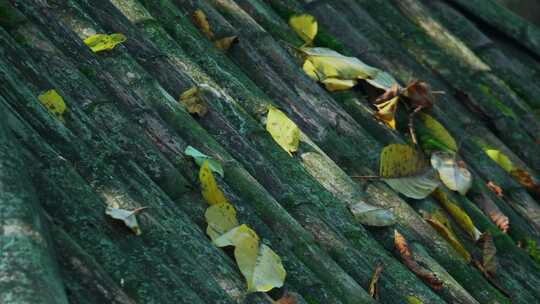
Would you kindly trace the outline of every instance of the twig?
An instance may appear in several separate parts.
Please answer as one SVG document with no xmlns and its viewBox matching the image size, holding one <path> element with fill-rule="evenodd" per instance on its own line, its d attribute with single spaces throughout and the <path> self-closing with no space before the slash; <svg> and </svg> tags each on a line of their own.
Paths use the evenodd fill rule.
<svg viewBox="0 0 540 304">
<path fill-rule="evenodd" d="M 409 119 L 408 126 L 412 141 L 416 145 L 418 144 L 416 136 L 414 129 L 414 124 L 413 119 L 414 121 L 414 116 L 424 108 L 423 106 L 417 106 L 411 114 L 409 114 Z"/>
<path fill-rule="evenodd" d="M 366 180 L 370 180 L 368 179 L 376 180 L 384 178 L 381 176 L 376 176 L 374 175 L 372 176 L 349 176 L 352 178 Z"/>
</svg>

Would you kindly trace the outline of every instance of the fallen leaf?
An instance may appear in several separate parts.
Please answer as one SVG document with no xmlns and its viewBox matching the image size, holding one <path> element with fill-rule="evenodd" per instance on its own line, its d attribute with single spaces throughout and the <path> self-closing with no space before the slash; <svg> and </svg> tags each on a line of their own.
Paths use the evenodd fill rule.
<svg viewBox="0 0 540 304">
<path fill-rule="evenodd" d="M 327 78 L 336 78 L 344 80 L 352 80 L 365 79 L 375 77 L 379 70 L 364 63 L 355 57 L 348 57 L 330 49 L 318 47 L 312 48 L 308 48 L 304 47 L 299 50 L 307 56 L 306 61 L 310 61 L 311 64 L 317 76 L 316 80 L 323 80 Z M 307 74 L 309 75 L 313 75 L 314 71 Z"/>
<path fill-rule="evenodd" d="M 264 244 L 259 245 L 259 238 L 255 232 L 244 224 L 233 229 L 214 240 L 214 242 L 218 247 L 231 246 L 235 246 L 234 254 L 238 267 L 245 278 L 248 286 L 248 292 L 266 292 L 276 287 L 282 287 L 286 276 L 286 272 L 283 266 L 280 258 L 271 248 Z"/>
<path fill-rule="evenodd" d="M 529 188 L 534 188 L 535 184 L 532 178 L 529 173 L 522 169 L 516 168 L 518 169 L 513 169 L 510 173 L 516 180 L 520 184 L 526 188 L 531 189 Z"/>
<path fill-rule="evenodd" d="M 426 82 L 422 82 L 417 80 L 414 80 L 409 83 L 405 89 L 403 95 L 407 97 L 409 103 L 413 109 L 420 107 L 424 109 L 430 109 L 433 105 L 434 99 L 431 90 L 429 86 Z"/>
<path fill-rule="evenodd" d="M 396 83 L 392 85 L 390 89 L 387 90 L 375 100 L 375 104 L 379 104 L 394 98 L 395 97 L 399 96 L 401 92 L 401 90 L 400 86 Z"/>
<path fill-rule="evenodd" d="M 236 217 L 236 211 L 234 207 L 230 204 L 226 202 L 213 205 L 208 208 L 205 213 L 205 218 L 208 224 L 206 232 L 212 241 L 216 239 L 225 233 L 238 226 L 239 224 Z"/>
<path fill-rule="evenodd" d="M 223 193 L 218 187 L 217 183 L 210 169 L 208 160 L 205 160 L 202 165 L 199 172 L 199 180 L 201 185 L 201 189 L 202 195 L 208 204 L 213 205 L 224 203 L 228 203 L 228 202 Z"/>
<path fill-rule="evenodd" d="M 494 193 L 499 197 L 503 197 L 504 196 L 502 188 L 500 187 L 492 181 L 488 181 L 486 184 L 487 187 Z"/>
<path fill-rule="evenodd" d="M 58 94 L 56 90 L 52 89 L 38 95 L 38 99 L 42 105 L 46 107 L 48 111 L 52 114 L 59 120 L 62 122 L 65 122 L 63 115 L 67 108 L 65 103 L 62 97 Z"/>
<path fill-rule="evenodd" d="M 275 301 L 274 300 L 274 304 L 296 304 L 298 303 L 297 299 L 295 295 L 289 292 L 286 292 L 281 298 Z"/>
<path fill-rule="evenodd" d="M 195 148 L 191 146 L 189 146 L 185 149 L 184 154 L 185 154 L 192 157 L 198 166 L 202 166 L 204 162 L 204 161 L 208 160 L 210 170 L 214 172 L 219 174 L 222 177 L 224 177 L 224 171 L 222 167 L 220 162 L 201 152 Z"/>
<path fill-rule="evenodd" d="M 439 184 L 435 176 L 433 171 L 428 168 L 426 162 L 418 152 L 408 145 L 398 144 L 391 144 L 382 149 L 380 159 L 380 175 L 387 184 L 395 190 L 410 198 L 419 199 L 427 197 Z"/>
<path fill-rule="evenodd" d="M 357 202 L 349 205 L 349 209 L 355 218 L 358 222 L 364 225 L 372 226 L 381 227 L 392 225 L 397 221 L 394 215 L 390 210 L 376 207 L 369 205 L 362 201 Z"/>
<path fill-rule="evenodd" d="M 431 160 L 431 164 L 434 169 L 438 171 L 439 177 L 443 183 L 448 189 L 459 192 L 461 195 L 465 195 L 472 185 L 472 175 L 464 165 L 464 163 L 457 162 L 454 155 L 446 152 L 437 151 L 437 152 L 432 153 Z"/>
<path fill-rule="evenodd" d="M 186 109 L 189 113 L 193 114 L 197 113 L 200 118 L 207 114 L 208 110 L 208 105 L 204 99 L 200 95 L 200 91 L 199 87 L 192 87 L 181 94 L 179 101 Z"/>
<path fill-rule="evenodd" d="M 478 207 L 482 210 L 484 214 L 488 216 L 495 225 L 502 231 L 506 233 L 509 228 L 509 218 L 503 214 L 501 210 L 497 206 L 495 203 L 488 198 L 482 195 L 474 196 L 474 200 Z"/>
<path fill-rule="evenodd" d="M 141 207 L 130 211 L 118 208 L 115 208 L 108 206 L 106 210 L 106 214 L 110 216 L 111 218 L 123 221 L 125 225 L 133 231 L 136 235 L 140 235 L 141 231 L 136 218 L 137 213 L 141 212 L 143 210 L 147 207 Z"/>
<path fill-rule="evenodd" d="M 311 15 L 305 14 L 300 15 L 295 15 L 290 17 L 289 22 L 290 27 L 296 32 L 305 43 L 306 45 L 310 45 L 313 41 L 318 31 L 318 25 L 316 19 Z"/>
<path fill-rule="evenodd" d="M 300 135 L 300 131 L 296 124 L 291 120 L 282 112 L 269 104 L 269 108 L 266 125 L 266 129 L 271 135 L 276 142 L 288 153 L 292 156 L 292 152 L 296 152 L 298 148 Z"/>
<path fill-rule="evenodd" d="M 491 275 L 495 275 L 497 268 L 498 264 L 496 256 L 497 251 L 491 235 L 489 232 L 484 232 L 478 240 L 477 243 L 480 248 L 482 252 L 481 263 L 482 267 Z"/>
<path fill-rule="evenodd" d="M 397 109 L 397 105 L 399 100 L 399 96 L 395 97 L 379 104 L 375 104 L 378 110 L 374 115 L 380 120 L 386 124 L 390 128 L 396 130 L 396 125 L 395 116 Z"/>
<path fill-rule="evenodd" d="M 218 40 L 214 41 L 214 45 L 215 47 L 224 51 L 228 51 L 233 44 L 237 42 L 238 38 L 237 36 L 228 36 L 230 37 L 225 37 Z"/>
<path fill-rule="evenodd" d="M 406 241 L 402 235 L 396 230 L 394 230 L 394 245 L 398 250 L 400 254 L 402 261 L 410 270 L 423 280 L 423 281 L 437 291 L 443 287 L 443 282 L 431 271 L 423 267 L 414 260 L 412 256 L 411 252 Z"/>
<path fill-rule="evenodd" d="M 436 119 L 429 115 L 424 113 L 419 113 L 416 117 L 420 120 L 421 124 L 417 126 L 417 131 L 419 135 L 422 148 L 426 153 L 430 153 L 433 151 L 441 151 L 455 153 L 458 149 L 456 141 L 443 125 L 439 123 Z"/>
<path fill-rule="evenodd" d="M 442 190 L 438 189 L 432 193 L 437 200 L 452 217 L 457 224 L 475 241 L 480 237 L 481 233 L 474 224 L 472 220 L 464 210 L 455 203 L 449 199 L 448 195 Z"/>
<path fill-rule="evenodd" d="M 423 304 L 423 302 L 415 296 L 407 296 L 406 299 L 408 304 Z"/>
<path fill-rule="evenodd" d="M 502 168 L 509 173 L 515 169 L 513 164 L 511 160 L 505 154 L 500 151 L 495 149 L 485 148 L 484 151 L 490 158 L 494 161 Z"/>
<path fill-rule="evenodd" d="M 386 72 L 382 70 L 377 70 L 376 73 L 369 78 L 365 79 L 369 84 L 375 87 L 386 91 L 392 89 L 392 87 L 397 85 L 399 88 L 399 85 L 397 81 L 393 76 Z"/>
<path fill-rule="evenodd" d="M 378 300 L 378 286 L 377 284 L 380 277 L 380 273 L 381 273 L 383 269 L 383 265 L 379 263 L 375 266 L 375 267 L 373 271 L 371 279 L 368 288 L 368 292 L 370 296 L 376 300 Z"/>
<path fill-rule="evenodd" d="M 192 17 L 193 21 L 196 26 L 208 39 L 212 40 L 214 36 L 214 35 L 210 27 L 210 25 L 207 19 L 205 14 L 202 10 L 198 9 L 193 12 Z"/>
<path fill-rule="evenodd" d="M 336 91 L 345 90 L 349 89 L 353 87 L 357 84 L 357 80 L 343 80 L 336 78 L 327 78 L 321 81 L 321 83 L 323 83 L 328 91 Z"/>
<path fill-rule="evenodd" d="M 448 219 L 440 211 L 436 211 L 434 214 L 424 213 L 424 217 L 429 224 L 445 239 L 449 242 L 452 247 L 464 258 L 467 263 L 471 262 L 471 257 L 469 252 L 465 248 L 458 239 L 453 230 Z"/>
<path fill-rule="evenodd" d="M 95 53 L 114 49 L 117 45 L 122 43 L 127 40 L 126 36 L 120 33 L 109 34 L 111 35 L 103 34 L 96 34 L 89 37 L 84 40 L 85 45 L 86 45 Z"/>
</svg>

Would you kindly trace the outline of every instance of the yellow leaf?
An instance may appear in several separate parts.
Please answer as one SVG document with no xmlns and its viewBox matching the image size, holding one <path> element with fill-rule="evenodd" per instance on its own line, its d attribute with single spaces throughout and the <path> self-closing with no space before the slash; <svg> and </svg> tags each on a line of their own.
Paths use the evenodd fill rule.
<svg viewBox="0 0 540 304">
<path fill-rule="evenodd" d="M 58 94 L 56 90 L 52 89 L 45 92 L 38 96 L 38 99 L 42 105 L 46 107 L 48 111 L 56 117 L 62 122 L 64 122 L 63 115 L 66 109 L 66 105 L 62 97 Z"/>
<path fill-rule="evenodd" d="M 300 36 L 302 40 L 304 40 L 306 44 L 311 44 L 317 34 L 318 30 L 318 25 L 316 19 L 312 16 L 307 14 L 298 15 L 292 16 L 289 20 L 289 24 L 294 31 Z"/>
<path fill-rule="evenodd" d="M 214 242 L 218 247 L 231 246 L 235 246 L 234 254 L 238 267 L 245 278 L 248 286 L 248 292 L 265 292 L 270 290 L 275 287 L 282 287 L 285 279 L 286 272 L 278 255 L 267 246 L 263 244 L 259 245 L 259 238 L 254 230 L 244 224 L 233 229 L 214 240 Z"/>
<path fill-rule="evenodd" d="M 336 78 L 344 80 L 352 80 L 372 78 L 381 70 L 379 70 L 364 63 L 357 58 L 344 56 L 330 49 L 324 48 L 317 47 L 313 48 L 301 48 L 300 50 L 307 56 L 307 60 L 309 60 L 314 67 L 315 71 L 319 75 L 321 80 L 328 78 Z"/>
<path fill-rule="evenodd" d="M 334 91 L 345 90 L 349 89 L 353 87 L 357 84 L 357 80 L 343 80 L 335 78 L 327 78 L 322 81 L 321 81 L 325 86 L 328 91 Z"/>
<path fill-rule="evenodd" d="M 380 176 L 385 177 L 402 177 L 415 175 L 424 170 L 427 166 L 426 162 L 418 152 L 408 145 L 402 144 L 392 144 L 385 146 L 381 152 L 380 159 Z"/>
<path fill-rule="evenodd" d="M 471 257 L 469 253 L 463 246 L 459 241 L 452 229 L 449 221 L 441 212 L 437 211 L 433 215 L 427 214 L 425 216 L 426 219 L 439 234 L 448 241 L 453 248 L 469 263 L 471 261 Z"/>
<path fill-rule="evenodd" d="M 399 100 L 399 96 L 395 97 L 382 103 L 374 105 L 376 106 L 378 110 L 375 114 L 376 117 L 382 121 L 389 127 L 394 130 L 396 129 L 396 125 L 395 116 L 397 109 L 397 105 Z"/>
<path fill-rule="evenodd" d="M 463 195 L 465 195 L 472 185 L 472 175 L 465 166 L 463 162 L 457 162 L 453 154 L 437 151 L 432 154 L 431 159 L 432 167 L 437 171 L 442 182 L 451 190 L 456 191 Z"/>
<path fill-rule="evenodd" d="M 504 154 L 501 151 L 487 148 L 483 151 L 494 161 L 502 168 L 509 173 L 515 169 L 515 168 L 511 160 Z"/>
<path fill-rule="evenodd" d="M 472 220 L 464 210 L 460 207 L 450 200 L 446 193 L 439 189 L 438 189 L 432 193 L 437 200 L 445 209 L 452 217 L 455 221 L 472 239 L 476 241 L 480 237 L 481 233 L 475 226 Z"/>
<path fill-rule="evenodd" d="M 270 105 L 268 114 L 267 118 L 266 129 L 271 135 L 276 142 L 286 151 L 292 156 L 292 152 L 297 151 L 299 143 L 300 133 L 299 129 L 294 122 L 289 119 L 285 114 L 276 108 Z"/>
<path fill-rule="evenodd" d="M 193 12 L 192 16 L 194 24 L 198 27 L 197 28 L 209 39 L 213 39 L 214 35 L 211 29 L 208 21 L 205 14 L 202 10 L 198 9 Z"/>
<path fill-rule="evenodd" d="M 117 45 L 126 41 L 127 37 L 120 33 L 116 33 L 108 35 L 104 34 L 96 34 L 89 37 L 84 40 L 84 43 L 95 53 L 114 49 Z"/>
<path fill-rule="evenodd" d="M 218 187 L 217 183 L 210 169 L 208 160 L 205 160 L 203 164 L 200 169 L 199 176 L 199 180 L 201 184 L 202 194 L 204 198 L 208 204 L 213 205 L 224 203 L 228 203 L 228 202 L 223 193 Z"/>
<path fill-rule="evenodd" d="M 228 51 L 233 44 L 234 43 L 237 41 L 238 37 L 236 36 L 231 36 L 229 37 L 225 37 L 221 39 L 214 41 L 214 45 L 215 47 L 224 51 Z"/>
<path fill-rule="evenodd" d="M 237 227 L 239 224 L 236 217 L 236 212 L 235 208 L 230 204 L 226 202 L 210 206 L 205 213 L 205 218 L 208 224 L 207 230 L 206 231 L 208 236 L 213 240 L 214 240 L 235 227 Z"/>
<path fill-rule="evenodd" d="M 448 151 L 457 152 L 458 148 L 455 140 L 442 124 L 441 124 L 431 116 L 427 114 L 420 112 L 417 116 L 422 123 L 424 128 L 419 128 L 420 137 L 421 137 L 424 150 L 426 150 L 425 146 L 431 144 L 427 141 L 431 140 L 435 140 L 437 142 L 434 144 L 443 144 L 444 150 Z"/>
<path fill-rule="evenodd" d="M 199 87 L 192 87 L 181 94 L 179 101 L 186 109 L 189 113 L 193 114 L 197 113 L 199 117 L 203 117 L 208 111 L 208 105 L 199 94 L 200 92 Z"/>
<path fill-rule="evenodd" d="M 312 62 L 308 59 L 306 59 L 303 65 L 303 69 L 306 74 L 312 79 L 318 81 L 320 80 L 320 78 L 317 72 L 316 68 Z"/>
</svg>

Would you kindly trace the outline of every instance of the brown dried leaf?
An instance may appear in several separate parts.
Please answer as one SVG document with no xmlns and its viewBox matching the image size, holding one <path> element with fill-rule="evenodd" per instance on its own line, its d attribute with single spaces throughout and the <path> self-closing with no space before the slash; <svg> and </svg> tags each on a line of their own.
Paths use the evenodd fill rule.
<svg viewBox="0 0 540 304">
<path fill-rule="evenodd" d="M 378 110 L 374 115 L 380 120 L 385 123 L 388 127 L 395 130 L 396 128 L 395 114 L 396 114 L 399 97 L 397 96 L 392 99 L 386 101 L 375 105 Z"/>
<path fill-rule="evenodd" d="M 396 83 L 394 84 L 393 84 L 391 88 L 381 95 L 375 100 L 375 104 L 379 104 L 391 99 L 392 99 L 400 94 L 400 88 L 398 84 Z"/>
<path fill-rule="evenodd" d="M 378 286 L 377 284 L 381 273 L 383 269 L 383 265 L 379 263 L 375 266 L 375 267 L 373 271 L 371 279 L 368 288 L 368 292 L 370 296 L 376 300 L 378 300 Z"/>
<path fill-rule="evenodd" d="M 200 95 L 200 89 L 197 87 L 192 87 L 181 94 L 179 101 L 186 109 L 189 113 L 193 114 L 197 113 L 200 118 L 207 114 L 208 110 L 208 105 L 204 99 Z"/>
<path fill-rule="evenodd" d="M 498 228 L 505 233 L 506 233 L 509 228 L 509 218 L 502 213 L 502 212 L 493 201 L 488 198 L 484 196 L 477 196 L 473 199 L 478 206 L 483 212 L 483 213 L 487 215 Z"/>
<path fill-rule="evenodd" d="M 405 89 L 404 94 L 408 99 L 409 104 L 411 105 L 413 109 L 419 108 L 430 109 L 433 105 L 434 99 L 433 95 L 429 86 L 426 82 L 423 82 L 416 80 L 411 81 Z"/>
<path fill-rule="evenodd" d="M 503 197 L 504 196 L 502 188 L 500 187 L 492 181 L 488 181 L 486 184 L 487 187 L 499 197 Z"/>
<path fill-rule="evenodd" d="M 396 230 L 394 230 L 394 245 L 398 250 L 401 256 L 403 263 L 414 273 L 419 277 L 434 290 L 438 290 L 442 288 L 443 282 L 431 271 L 423 267 L 414 260 L 411 253 L 406 241 L 402 235 Z"/>
<path fill-rule="evenodd" d="M 481 248 L 482 254 L 481 260 L 480 262 L 482 267 L 488 274 L 493 276 L 496 272 L 498 264 L 496 256 L 497 251 L 491 235 L 489 232 L 484 232 L 477 242 L 477 245 Z"/>
<path fill-rule="evenodd" d="M 201 32 L 209 39 L 213 39 L 214 35 L 211 29 L 208 21 L 205 14 L 202 10 L 198 9 L 193 12 L 192 17 L 194 23 Z"/>
<path fill-rule="evenodd" d="M 532 188 L 536 185 L 535 184 L 532 178 L 529 173 L 522 169 L 517 168 L 517 169 L 512 170 L 510 173 L 521 185 L 528 189 Z"/>
<path fill-rule="evenodd" d="M 275 301 L 274 300 L 274 304 L 295 304 L 297 303 L 297 299 L 295 295 L 291 293 L 287 292 L 281 297 L 281 298 Z"/>
<path fill-rule="evenodd" d="M 224 51 L 228 51 L 232 45 L 238 41 L 238 37 L 236 36 L 228 36 L 230 37 L 225 37 L 214 41 L 214 45 L 215 47 Z"/>
</svg>

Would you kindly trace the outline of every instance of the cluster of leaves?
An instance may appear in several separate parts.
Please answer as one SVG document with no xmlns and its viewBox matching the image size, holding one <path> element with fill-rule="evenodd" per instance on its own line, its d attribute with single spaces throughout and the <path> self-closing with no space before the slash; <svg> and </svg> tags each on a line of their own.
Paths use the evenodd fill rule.
<svg viewBox="0 0 540 304">
<path fill-rule="evenodd" d="M 230 49 L 232 45 L 238 41 L 238 36 L 228 36 L 217 39 L 215 39 L 215 35 L 211 28 L 210 24 L 205 14 L 202 10 L 198 9 L 192 13 L 192 19 L 195 25 L 209 40 L 213 41 L 214 47 L 226 51 Z"/>
<path fill-rule="evenodd" d="M 283 286 L 286 274 L 280 258 L 270 247 L 261 242 L 257 233 L 245 224 L 239 224 L 234 206 L 227 200 L 224 194 L 219 188 L 212 171 L 222 174 L 223 169 L 211 158 L 192 147 L 187 147 L 186 152 L 193 157 L 197 163 L 202 163 L 199 174 L 202 196 L 209 205 L 205 213 L 205 217 L 208 224 L 206 232 L 214 244 L 219 247 L 234 246 L 234 255 L 238 266 L 247 283 L 247 292 L 265 292 L 277 287 Z M 214 166 L 209 164 L 214 161 Z"/>
</svg>

